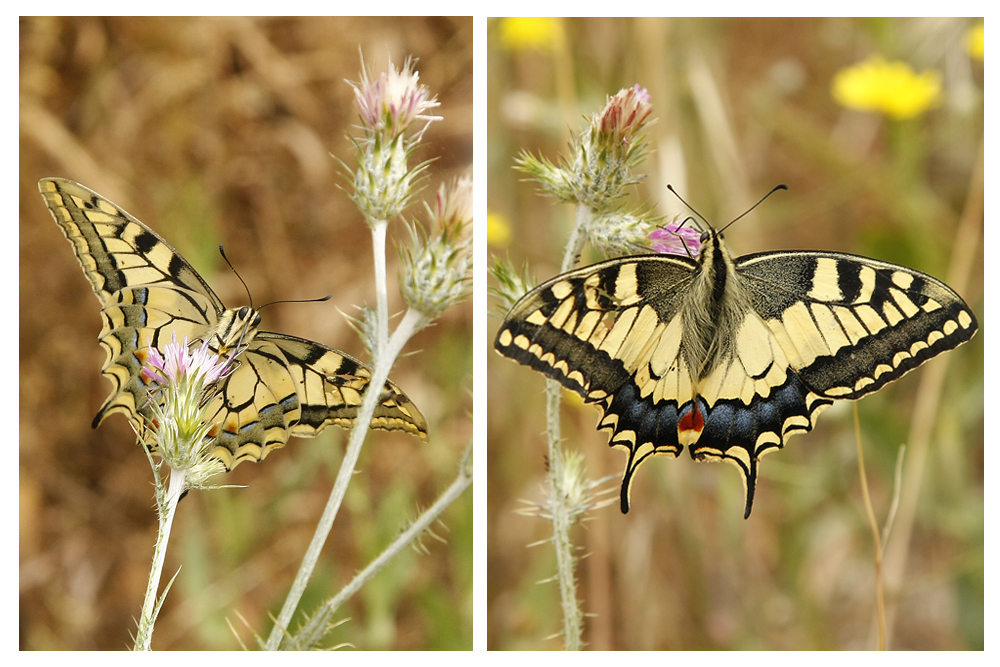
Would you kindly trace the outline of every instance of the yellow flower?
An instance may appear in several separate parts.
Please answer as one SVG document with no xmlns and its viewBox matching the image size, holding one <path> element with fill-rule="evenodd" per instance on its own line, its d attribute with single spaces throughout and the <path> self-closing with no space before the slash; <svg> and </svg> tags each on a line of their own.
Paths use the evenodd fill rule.
<svg viewBox="0 0 1000 667">
<path fill-rule="evenodd" d="M 508 50 L 525 50 L 552 51 L 561 46 L 564 36 L 561 22 L 559 18 L 542 17 L 514 17 L 500 19 L 499 36 L 501 45 Z"/>
<path fill-rule="evenodd" d="M 841 70 L 833 77 L 832 94 L 836 101 L 844 107 L 866 111 L 880 112 L 894 119 L 906 119 L 916 117 L 939 103 L 941 92 L 941 76 L 936 70 L 929 70 L 918 75 L 903 61 L 887 62 L 878 55 L 862 63 Z"/>
<path fill-rule="evenodd" d="M 980 60 L 984 60 L 984 24 L 982 23 L 969 29 L 966 33 L 966 47 L 968 52 L 971 56 Z"/>
<path fill-rule="evenodd" d="M 510 241 L 511 233 L 510 225 L 504 217 L 498 214 L 491 213 L 487 213 L 487 243 L 492 246 L 502 248 L 507 247 Z"/>
</svg>

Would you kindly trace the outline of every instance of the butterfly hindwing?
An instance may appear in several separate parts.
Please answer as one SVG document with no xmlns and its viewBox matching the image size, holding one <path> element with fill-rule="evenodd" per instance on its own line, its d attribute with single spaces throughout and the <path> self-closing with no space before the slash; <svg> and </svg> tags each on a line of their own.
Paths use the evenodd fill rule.
<svg viewBox="0 0 1000 667">
<path fill-rule="evenodd" d="M 371 370 L 359 361 L 345 353 L 308 340 L 286 335 L 260 331 L 255 341 L 259 345 L 252 350 L 258 355 L 263 353 L 265 344 L 277 348 L 285 360 L 302 402 L 302 414 L 292 430 L 292 435 L 314 436 L 330 423 L 347 428 L 354 422 L 362 400 L 362 395 L 371 377 Z M 372 419 L 372 427 L 390 430 L 400 430 L 426 439 L 426 423 L 418 409 L 396 385 L 387 381 Z"/>
<path fill-rule="evenodd" d="M 356 417 L 361 395 L 370 380 L 371 370 L 347 354 L 308 340 L 233 325 L 256 317 L 250 309 L 229 310 L 185 259 L 154 231 L 100 195 L 72 181 L 51 178 L 40 181 L 39 188 L 50 211 L 72 245 L 80 263 L 102 305 L 102 330 L 99 340 L 107 355 L 102 372 L 113 383 L 113 391 L 93 421 L 95 429 L 112 412 L 123 412 L 136 426 L 152 418 L 147 385 L 140 372 L 150 346 L 162 349 L 175 336 L 192 344 L 209 341 L 215 349 L 232 340 L 240 350 L 234 368 L 212 403 L 212 434 L 218 437 L 214 454 L 230 469 L 243 460 L 262 460 L 270 450 L 284 445 L 290 435 L 315 436 L 330 423 L 350 428 Z M 426 439 L 427 425 L 422 414 L 393 382 L 386 382 L 371 427 L 405 431 Z"/>
<path fill-rule="evenodd" d="M 154 285 L 147 287 L 128 287 L 113 293 L 101 312 L 103 327 L 98 339 L 107 356 L 101 372 L 115 385 L 113 391 L 95 417 L 93 424 L 95 429 L 110 413 L 121 412 L 130 417 L 141 411 L 148 399 L 147 385 L 139 373 L 146 360 L 146 351 L 150 346 L 161 349 L 172 340 L 174 333 L 181 342 L 186 337 L 192 341 L 202 339 L 217 323 L 217 316 L 210 299 L 200 293 L 182 289 L 173 289 Z"/>
<path fill-rule="evenodd" d="M 739 468 L 746 488 L 746 517 L 753 505 L 759 457 L 783 446 L 789 436 L 812 429 L 820 412 L 838 399 L 856 399 L 881 387 L 931 357 L 971 338 L 978 324 L 963 300 L 942 282 L 912 269 L 853 255 L 804 251 L 759 253 L 732 260 L 718 234 L 706 234 L 700 260 L 664 255 L 637 256 L 611 260 L 563 274 L 532 290 L 511 309 L 497 335 L 495 347 L 502 354 L 542 372 L 602 408 L 598 429 L 611 430 L 610 445 L 629 452 L 621 494 L 622 512 L 628 512 L 631 482 L 636 468 L 651 455 L 678 455 L 685 445 L 697 460 L 726 460 Z"/>
</svg>

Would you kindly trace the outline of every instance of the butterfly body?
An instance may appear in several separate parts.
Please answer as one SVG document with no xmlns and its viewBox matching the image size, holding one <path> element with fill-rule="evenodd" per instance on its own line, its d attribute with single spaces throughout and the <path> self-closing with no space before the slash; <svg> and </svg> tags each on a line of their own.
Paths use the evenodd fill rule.
<svg viewBox="0 0 1000 667">
<path fill-rule="evenodd" d="M 161 350 L 174 336 L 193 345 L 207 342 L 214 353 L 234 359 L 236 368 L 224 379 L 208 410 L 216 446 L 212 453 L 230 469 L 244 460 L 261 460 L 273 449 L 284 446 L 290 435 L 313 437 L 330 424 L 352 427 L 372 373 L 365 365 L 345 353 L 306 339 L 260 330 L 261 314 L 249 307 L 227 308 L 205 281 L 175 249 L 145 225 L 100 195 L 70 180 L 46 178 L 38 184 L 48 208 L 74 248 L 79 261 L 101 303 L 102 329 L 99 342 L 108 354 L 102 371 L 115 387 L 92 422 L 95 429 L 110 413 L 123 412 L 135 426 L 152 418 L 147 381 L 141 371 L 150 346 Z M 419 410 L 394 383 L 386 382 L 371 427 L 408 432 L 425 439 L 428 425 Z"/>
<path fill-rule="evenodd" d="M 762 252 L 733 259 L 717 231 L 703 233 L 699 259 L 665 254 L 617 258 L 560 275 L 530 291 L 509 311 L 494 342 L 498 352 L 547 375 L 602 409 L 598 428 L 611 431 L 610 445 L 629 453 L 621 491 L 621 511 L 628 512 L 631 483 L 636 468 L 652 455 L 676 456 L 686 447 L 696 460 L 725 460 L 739 467 L 746 490 L 745 516 L 749 516 L 754 499 L 759 458 L 783 446 L 789 436 L 812 429 L 820 412 L 839 399 L 856 399 L 885 385 L 929 358 L 970 339 L 978 327 L 974 315 L 961 298 L 940 281 L 912 269 L 853 255 L 820 251 Z"/>
</svg>

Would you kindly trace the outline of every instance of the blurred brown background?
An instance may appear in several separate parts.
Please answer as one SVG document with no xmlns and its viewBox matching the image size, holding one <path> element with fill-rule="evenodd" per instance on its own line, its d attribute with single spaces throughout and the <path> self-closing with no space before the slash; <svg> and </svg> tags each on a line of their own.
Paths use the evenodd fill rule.
<svg viewBox="0 0 1000 667">
<path fill-rule="evenodd" d="M 960 292 L 983 323 L 982 180 L 983 63 L 967 54 L 964 34 L 981 19 L 572 19 L 559 22 L 562 39 L 533 48 L 509 39 L 502 19 L 488 22 L 489 212 L 509 225 L 510 239 L 491 227 L 491 253 L 529 267 L 539 281 L 556 274 L 572 221 L 573 207 L 554 204 L 512 167 L 522 149 L 556 160 L 570 137 L 620 89 L 638 83 L 650 92 L 657 122 L 649 130 L 651 153 L 639 171 L 649 174 L 629 204 L 645 204 L 659 215 L 688 213 L 665 188 L 669 182 L 711 223 L 721 226 L 743 212 L 776 184 L 786 183 L 791 191 L 777 194 L 727 232 L 728 246 L 737 255 L 772 249 L 828 249 L 865 255 L 914 267 L 950 282 L 956 269 L 950 260 L 963 210 L 972 215 L 971 278 Z M 585 640 L 592 649 L 864 649 L 876 646 L 873 539 L 862 503 L 850 404 L 824 412 L 816 429 L 763 460 L 752 517 L 743 521 L 743 487 L 733 466 L 696 464 L 689 457 L 652 459 L 635 477 L 630 515 L 622 516 L 616 501 L 573 530 L 580 557 L 577 573 L 585 620 Z M 984 643 L 983 332 L 946 358 L 949 367 L 925 459 L 908 451 L 900 509 L 886 555 L 891 649 L 982 649 Z M 489 351 L 488 640 L 491 649 L 560 649 L 561 613 L 557 583 L 537 584 L 556 572 L 552 545 L 526 546 L 552 536 L 549 521 L 515 514 L 523 499 L 539 502 L 545 482 L 544 377 Z M 874 54 L 907 61 L 918 72 L 935 67 L 942 75 L 943 96 L 939 108 L 906 122 L 840 108 L 829 93 L 833 74 Z M 869 485 L 880 524 L 888 513 L 898 446 L 907 440 L 918 387 L 937 359 L 859 403 Z M 562 407 L 565 448 L 584 454 L 591 478 L 612 474 L 612 498 L 616 498 L 626 456 L 607 447 L 607 434 L 595 431 L 598 410 L 569 398 Z M 477 341 L 490 349 L 499 321 L 492 317 L 489 340 Z M 585 252 L 581 265 L 600 259 Z"/>
<path fill-rule="evenodd" d="M 57 175 L 79 181 L 125 208 L 178 248 L 229 306 L 245 303 L 247 293 L 217 253 L 219 242 L 250 288 L 255 303 L 333 295 L 330 303 L 278 305 L 265 312 L 265 328 L 323 342 L 365 360 L 367 353 L 341 313 L 375 302 L 369 230 L 343 191 L 339 159 L 352 163 L 348 134 L 357 120 L 349 81 L 360 80 L 359 46 L 377 76 L 390 56 L 398 68 L 412 54 L 423 82 L 438 96 L 443 121 L 432 125 L 414 161 L 435 158 L 423 196 L 430 197 L 442 181 L 470 172 L 472 157 L 472 22 L 470 18 L 177 19 L 28 18 L 20 20 L 20 649 L 122 649 L 130 645 L 143 598 L 156 530 L 150 470 L 124 418 L 113 417 L 95 432 L 89 425 L 111 386 L 100 374 L 99 306 L 69 246 L 37 193 L 38 178 Z M 183 565 L 153 633 L 154 649 L 238 649 L 227 619 L 247 644 L 254 640 L 239 615 L 265 637 L 310 539 L 341 459 L 346 432 L 333 427 L 314 440 L 295 439 L 260 465 L 243 464 L 224 481 L 246 487 L 190 494 L 179 508 L 162 581 Z M 430 419 L 430 442 L 380 431 L 371 436 L 300 612 L 333 595 L 451 482 L 471 433 L 471 300 L 413 339 L 391 375 Z M 350 620 L 328 636 L 329 646 L 345 641 L 366 649 L 472 648 L 472 491 L 445 512 L 436 530 L 446 543 L 424 537 L 429 554 L 406 551 L 336 615 Z M 389 244 L 390 314 L 404 311 L 395 280 L 398 262 Z M 390 239 L 405 238 L 397 220 L 389 228 Z M 407 217 L 423 216 L 419 202 Z"/>
</svg>

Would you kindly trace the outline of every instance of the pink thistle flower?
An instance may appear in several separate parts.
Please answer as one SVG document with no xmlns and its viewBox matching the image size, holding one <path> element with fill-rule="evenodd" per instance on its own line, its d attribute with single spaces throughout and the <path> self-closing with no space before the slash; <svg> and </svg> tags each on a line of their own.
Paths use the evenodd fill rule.
<svg viewBox="0 0 1000 667">
<path fill-rule="evenodd" d="M 355 106 L 364 124 L 369 128 L 376 131 L 388 130 L 389 136 L 395 137 L 402 133 L 416 120 L 426 120 L 428 125 L 435 120 L 442 120 L 439 116 L 428 115 L 429 111 L 439 105 L 435 97 L 431 96 L 428 87 L 419 84 L 419 74 L 415 71 L 411 60 L 407 59 L 401 71 L 397 71 L 390 61 L 387 72 L 382 72 L 375 81 L 370 78 L 367 69 L 363 69 L 361 83 L 351 84 L 355 92 Z"/>
<path fill-rule="evenodd" d="M 164 346 L 162 351 L 149 344 L 140 355 L 143 359 L 142 377 L 148 386 L 149 400 L 143 410 L 144 421 L 141 437 L 150 451 L 158 451 L 163 461 L 174 471 L 184 471 L 185 488 L 206 488 L 208 478 L 226 469 L 225 465 L 211 454 L 214 447 L 214 438 L 209 435 L 214 425 L 208 422 L 210 402 L 218 390 L 217 382 L 235 368 L 231 358 L 218 356 L 205 341 L 197 347 L 189 347 L 187 336 L 179 343 L 175 332 L 170 343 Z"/>
<path fill-rule="evenodd" d="M 444 226 L 451 226 L 471 223 L 472 219 L 473 193 L 473 182 L 471 177 L 463 176 L 448 184 L 441 184 L 435 196 L 434 204 L 431 210 L 432 217 L 440 222 Z"/>
<path fill-rule="evenodd" d="M 230 368 L 229 359 L 220 358 L 211 350 L 206 342 L 196 349 L 190 349 L 186 335 L 182 344 L 178 342 L 176 332 L 174 332 L 172 342 L 166 345 L 163 352 L 152 346 L 147 347 L 147 359 L 142 371 L 143 378 L 158 385 L 165 386 L 171 383 L 178 384 L 188 379 L 206 385 L 213 383 L 226 374 Z"/>
<path fill-rule="evenodd" d="M 659 227 L 651 232 L 647 237 L 653 242 L 652 247 L 655 252 L 688 256 L 695 259 L 700 255 L 701 233 L 693 228 L 682 226 L 683 223 L 672 222 L 664 226 Z"/>
<path fill-rule="evenodd" d="M 652 112 L 649 92 L 636 83 L 632 88 L 623 89 L 609 99 L 600 117 L 600 132 L 613 137 L 623 144 L 631 143 L 633 136 L 638 133 L 648 120 Z"/>
</svg>

